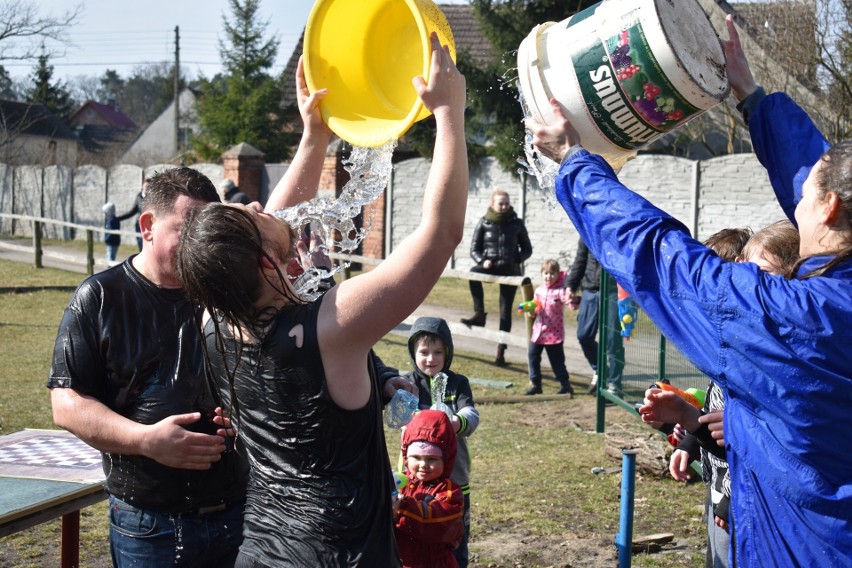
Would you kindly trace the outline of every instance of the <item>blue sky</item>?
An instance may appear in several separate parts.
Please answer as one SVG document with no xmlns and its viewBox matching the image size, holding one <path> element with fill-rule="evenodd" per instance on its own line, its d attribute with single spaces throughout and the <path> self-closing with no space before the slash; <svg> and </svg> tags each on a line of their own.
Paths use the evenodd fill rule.
<svg viewBox="0 0 852 568">
<path fill-rule="evenodd" d="M 173 61 L 175 46 L 175 25 L 180 27 L 181 66 L 189 75 L 196 76 L 202 73 L 210 77 L 220 70 L 218 42 L 223 33 L 222 16 L 229 13 L 228 0 L 68 0 L 36 0 L 41 15 L 58 15 L 81 3 L 84 7 L 77 24 L 67 33 L 74 45 L 64 48 L 65 54 L 52 60 L 55 76 L 64 80 L 80 75 L 99 76 L 107 69 L 115 69 L 123 77 L 129 76 L 135 67 L 146 62 Z M 310 0 L 262 0 L 260 6 L 262 18 L 269 21 L 267 34 L 277 33 L 281 41 L 274 73 L 278 73 L 284 67 L 302 31 L 314 2 Z M 31 74 L 34 62 L 2 62 L 14 78 Z M 439 3 L 467 3 L 467 0 L 439 0 Z"/>
</svg>

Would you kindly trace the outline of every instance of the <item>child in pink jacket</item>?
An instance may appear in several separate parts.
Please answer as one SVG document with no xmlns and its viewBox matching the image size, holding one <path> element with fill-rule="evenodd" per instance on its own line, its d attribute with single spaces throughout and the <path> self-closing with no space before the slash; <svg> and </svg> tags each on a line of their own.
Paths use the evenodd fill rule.
<svg viewBox="0 0 852 568">
<path fill-rule="evenodd" d="M 528 317 L 535 317 L 528 352 L 530 387 L 525 394 L 529 395 L 542 394 L 541 359 L 542 351 L 546 351 L 554 374 L 561 387 L 557 394 L 567 394 L 573 399 L 573 389 L 569 382 L 569 375 L 565 362 L 565 356 L 563 347 L 564 335 L 563 307 L 566 303 L 573 309 L 568 291 L 564 287 L 565 273 L 560 271 L 559 263 L 553 259 L 548 259 L 543 262 L 541 272 L 544 283 L 536 289 L 534 296 L 536 307 L 534 313 L 527 313 Z"/>
</svg>

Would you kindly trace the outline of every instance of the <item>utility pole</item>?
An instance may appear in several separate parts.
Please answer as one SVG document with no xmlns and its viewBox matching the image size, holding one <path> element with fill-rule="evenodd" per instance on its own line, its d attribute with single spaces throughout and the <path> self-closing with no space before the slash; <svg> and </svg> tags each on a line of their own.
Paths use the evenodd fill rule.
<svg viewBox="0 0 852 568">
<path fill-rule="evenodd" d="M 174 77 L 174 117 L 175 122 L 174 127 L 174 131 L 177 154 L 181 156 L 180 119 L 180 108 L 179 101 L 180 93 L 179 89 L 180 83 L 180 70 L 179 47 L 179 26 L 175 26 L 175 54 Z"/>
</svg>

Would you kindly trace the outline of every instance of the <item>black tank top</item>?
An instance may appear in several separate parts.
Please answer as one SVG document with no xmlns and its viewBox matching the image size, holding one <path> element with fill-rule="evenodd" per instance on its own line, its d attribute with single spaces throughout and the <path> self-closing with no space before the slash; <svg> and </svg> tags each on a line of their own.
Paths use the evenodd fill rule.
<svg viewBox="0 0 852 568">
<path fill-rule="evenodd" d="M 369 365 L 372 385 L 370 399 L 363 408 L 350 411 L 338 407 L 329 396 L 317 340 L 317 316 L 321 299 L 313 303 L 285 308 L 278 316 L 273 328 L 261 344 L 244 346 L 234 383 L 238 406 L 236 421 L 252 467 L 245 513 L 244 538 L 241 553 L 269 566 L 332 566 L 395 567 L 400 565 L 393 530 L 390 497 L 393 485 L 381 417 L 381 401 L 372 359 L 363 363 Z M 212 321 L 204 328 L 212 367 L 226 402 L 230 399 L 223 366 L 214 344 Z M 237 347 L 231 335 L 226 335 L 228 359 L 232 362 Z M 302 325 L 304 344 L 298 348 L 292 330 Z"/>
</svg>

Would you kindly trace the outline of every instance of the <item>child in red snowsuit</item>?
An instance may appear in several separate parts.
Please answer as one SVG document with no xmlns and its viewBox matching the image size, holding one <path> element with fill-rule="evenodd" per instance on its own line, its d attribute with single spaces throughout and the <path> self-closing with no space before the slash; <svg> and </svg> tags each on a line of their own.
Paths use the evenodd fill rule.
<svg viewBox="0 0 852 568">
<path fill-rule="evenodd" d="M 464 532 L 463 516 L 464 500 L 461 488 L 450 479 L 457 450 L 456 435 L 447 415 L 441 411 L 428 409 L 418 412 L 404 430 L 402 441 L 402 451 L 408 483 L 400 492 L 395 505 L 395 532 L 400 555 L 405 568 L 452 568 L 458 566 L 452 551 L 458 546 Z"/>
</svg>

